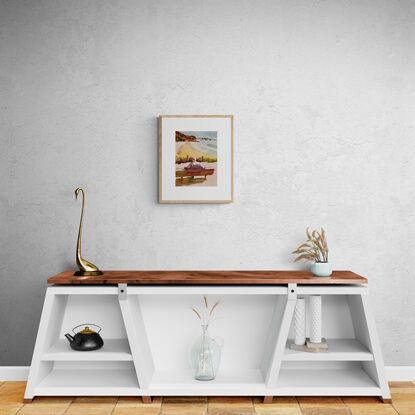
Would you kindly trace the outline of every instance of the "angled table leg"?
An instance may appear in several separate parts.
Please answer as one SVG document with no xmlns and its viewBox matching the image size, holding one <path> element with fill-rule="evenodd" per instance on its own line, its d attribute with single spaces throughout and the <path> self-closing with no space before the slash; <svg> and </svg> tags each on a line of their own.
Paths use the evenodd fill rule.
<svg viewBox="0 0 415 415">
<path fill-rule="evenodd" d="M 367 374 L 375 381 L 381 390 L 382 396 L 378 397 L 385 403 L 391 403 L 391 396 L 386 376 L 382 354 L 377 332 L 375 320 L 372 311 L 368 295 L 366 294 L 350 295 L 348 297 L 350 311 L 357 340 L 367 347 L 369 351 L 373 354 L 373 361 L 362 362 L 362 366 Z"/>
<path fill-rule="evenodd" d="M 133 358 L 133 361 L 140 389 L 147 389 L 151 381 L 154 371 L 154 364 L 146 332 L 138 295 L 128 295 L 128 288 L 127 284 L 119 284 L 119 302 L 126 331 L 128 340 Z M 147 403 L 151 402 L 151 396 L 142 396 L 143 402 Z"/>
<path fill-rule="evenodd" d="M 147 396 L 143 395 L 142 398 L 142 402 L 145 404 L 151 404 L 152 402 L 152 398 L 151 396 Z"/>
<path fill-rule="evenodd" d="M 58 338 L 59 330 L 62 324 L 63 317 L 67 301 L 67 295 L 56 295 L 50 286 L 47 290 L 43 307 L 41 317 L 31 364 L 24 397 L 24 403 L 31 403 L 34 397 L 35 388 L 39 383 L 52 369 L 52 362 L 42 361 L 42 355 Z"/>
<path fill-rule="evenodd" d="M 282 359 L 288 336 L 297 298 L 297 284 L 288 284 L 287 296 L 285 303 L 280 301 L 276 304 L 270 330 L 271 332 L 267 342 L 268 342 L 267 347 L 269 351 L 262 361 L 261 368 L 264 374 L 266 388 L 271 389 L 276 387 L 281 365 Z M 264 403 L 268 403 L 272 402 L 272 396 L 264 396 Z"/>
</svg>

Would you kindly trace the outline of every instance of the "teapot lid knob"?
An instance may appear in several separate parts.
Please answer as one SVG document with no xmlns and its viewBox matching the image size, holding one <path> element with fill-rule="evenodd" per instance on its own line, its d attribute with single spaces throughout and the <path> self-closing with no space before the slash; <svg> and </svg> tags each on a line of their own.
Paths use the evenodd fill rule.
<svg viewBox="0 0 415 415">
<path fill-rule="evenodd" d="M 85 334 L 96 333 L 92 330 L 87 326 L 86 325 L 84 329 L 80 331 L 80 333 Z"/>
<path fill-rule="evenodd" d="M 83 323 L 73 328 L 72 330 L 76 335 L 75 328 L 76 330 L 79 326 L 80 327 L 84 326 L 84 329 L 80 331 L 79 332 L 79 333 L 86 334 L 96 333 L 96 331 L 91 330 L 89 327 L 89 325 L 95 326 L 99 328 L 98 334 L 101 330 L 101 327 L 95 324 L 89 323 Z M 89 324 L 88 326 L 85 324 Z"/>
</svg>

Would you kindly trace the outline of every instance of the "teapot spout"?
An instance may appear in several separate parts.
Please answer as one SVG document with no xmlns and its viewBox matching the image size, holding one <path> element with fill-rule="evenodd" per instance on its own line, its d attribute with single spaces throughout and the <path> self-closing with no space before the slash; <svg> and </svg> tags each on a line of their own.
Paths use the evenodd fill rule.
<svg viewBox="0 0 415 415">
<path fill-rule="evenodd" d="M 68 333 L 66 334 L 65 335 L 65 336 L 68 340 L 71 344 L 74 340 L 74 337 L 72 336 Z"/>
</svg>

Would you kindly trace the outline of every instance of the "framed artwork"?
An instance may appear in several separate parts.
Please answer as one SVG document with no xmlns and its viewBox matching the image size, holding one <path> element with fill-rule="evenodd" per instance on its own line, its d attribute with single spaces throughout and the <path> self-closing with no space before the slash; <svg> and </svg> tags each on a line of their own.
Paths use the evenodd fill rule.
<svg viewBox="0 0 415 415">
<path fill-rule="evenodd" d="M 160 115 L 159 120 L 159 203 L 229 203 L 233 201 L 233 115 Z"/>
</svg>

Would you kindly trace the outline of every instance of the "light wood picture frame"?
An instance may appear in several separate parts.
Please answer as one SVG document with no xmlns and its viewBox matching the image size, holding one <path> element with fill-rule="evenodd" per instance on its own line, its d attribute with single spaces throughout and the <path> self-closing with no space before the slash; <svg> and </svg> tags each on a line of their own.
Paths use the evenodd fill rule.
<svg viewBox="0 0 415 415">
<path fill-rule="evenodd" d="M 159 203 L 233 203 L 233 115 L 159 115 Z"/>
</svg>

